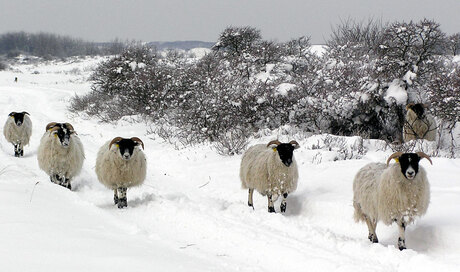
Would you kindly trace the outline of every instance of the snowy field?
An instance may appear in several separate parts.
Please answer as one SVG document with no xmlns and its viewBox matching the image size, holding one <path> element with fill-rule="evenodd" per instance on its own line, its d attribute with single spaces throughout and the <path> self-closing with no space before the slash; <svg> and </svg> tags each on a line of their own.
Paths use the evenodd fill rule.
<svg viewBox="0 0 460 272">
<path fill-rule="evenodd" d="M 353 222 L 352 191 L 352 179 L 359 168 L 370 162 L 384 162 L 392 152 L 379 150 L 373 141 L 364 141 L 369 151 L 362 159 L 334 161 L 335 153 L 314 147 L 320 137 L 296 137 L 301 146 L 295 153 L 299 168 L 299 185 L 297 191 L 288 197 L 287 213 L 279 213 L 279 201 L 275 204 L 276 214 L 268 214 L 266 199 L 254 193 L 255 211 L 247 206 L 247 192 L 241 189 L 238 174 L 241 156 L 221 157 L 209 146 L 203 145 L 177 150 L 154 135 L 147 135 L 147 126 L 123 120 L 115 124 L 101 124 L 94 118 L 85 118 L 69 113 L 67 109 L 70 99 L 75 93 L 83 94 L 91 88 L 86 79 L 100 59 L 80 61 L 14 66 L 12 70 L 0 72 L 0 121 L 1 129 L 10 111 L 29 111 L 34 127 L 30 145 L 24 148 L 24 158 L 15 158 L 12 145 L 6 142 L 2 132 L 0 142 L 0 271 L 354 271 L 460 271 L 460 159 L 433 158 L 433 166 L 426 159 L 420 163 L 427 171 L 431 186 L 431 203 L 426 215 L 407 228 L 406 237 L 407 250 L 399 251 L 396 246 L 398 235 L 397 225 L 377 227 L 380 244 L 371 244 L 367 238 L 367 225 Z M 120 210 L 113 203 L 113 193 L 98 182 L 94 170 L 97 149 L 106 141 L 117 136 L 129 137 L 138 136 L 144 141 L 148 164 L 148 172 L 145 184 L 128 191 L 128 208 Z M 82 172 L 73 182 L 72 191 L 51 183 L 45 173 L 39 169 L 36 157 L 38 145 L 46 124 L 53 121 L 71 122 L 85 146 L 86 158 Z M 277 137 L 273 134 L 256 140 L 252 143 L 265 143 Z M 289 141 L 291 137 L 281 136 L 280 141 Z"/>
</svg>

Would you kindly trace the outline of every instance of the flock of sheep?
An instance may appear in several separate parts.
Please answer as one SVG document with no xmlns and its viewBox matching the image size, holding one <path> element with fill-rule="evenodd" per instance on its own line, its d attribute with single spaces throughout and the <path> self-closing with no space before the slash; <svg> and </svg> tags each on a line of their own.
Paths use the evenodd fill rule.
<svg viewBox="0 0 460 272">
<path fill-rule="evenodd" d="M 422 158 L 432 161 L 424 152 L 410 153 L 396 152 L 389 157 L 386 163 L 370 163 L 359 170 L 353 181 L 353 201 L 355 222 L 364 221 L 368 225 L 370 242 L 378 243 L 376 232 L 377 221 L 381 221 L 387 225 L 396 222 L 399 228 L 398 246 L 400 250 L 405 249 L 405 227 L 417 217 L 426 213 L 430 198 L 429 184 L 425 170 L 418 164 Z M 253 207 L 253 191 L 257 191 L 268 199 L 268 212 L 275 212 L 274 202 L 282 195 L 280 211 L 286 212 L 288 195 L 296 190 L 298 179 L 298 169 L 293 152 L 301 146 L 295 141 L 284 143 L 274 140 L 266 144 L 260 144 L 250 147 L 243 155 L 240 167 L 241 188 L 248 189 L 248 206 Z M 143 152 L 144 144 L 138 137 L 127 138 L 117 137 L 102 145 L 97 155 L 95 170 L 99 181 L 114 192 L 114 203 L 120 208 L 127 207 L 127 188 L 142 184 L 146 176 L 146 158 Z M 83 146 L 71 124 L 52 122 L 47 125 L 39 146 L 37 156 L 39 167 L 48 174 L 52 182 L 71 189 L 71 180 L 80 173 L 85 158 Z M 425 113 L 423 104 L 410 104 L 406 107 L 407 112 L 403 135 L 405 141 L 413 139 L 422 139 L 435 140 L 436 126 L 433 119 Z M 4 126 L 4 135 L 7 141 L 13 144 L 16 158 L 23 156 L 23 147 L 28 144 L 32 131 L 32 123 L 27 112 L 11 112 Z M 397 162 L 390 165 L 392 158 Z"/>
</svg>

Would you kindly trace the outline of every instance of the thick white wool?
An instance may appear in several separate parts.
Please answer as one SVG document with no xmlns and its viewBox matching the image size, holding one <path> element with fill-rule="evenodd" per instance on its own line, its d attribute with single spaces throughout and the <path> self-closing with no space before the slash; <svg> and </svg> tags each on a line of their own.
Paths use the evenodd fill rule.
<svg viewBox="0 0 460 272">
<path fill-rule="evenodd" d="M 240 177 L 243 189 L 254 189 L 263 195 L 280 195 L 284 193 L 290 193 L 296 190 L 298 179 L 298 173 L 297 164 L 294 158 L 292 164 L 288 167 L 283 164 L 277 152 L 263 144 L 259 144 L 248 149 L 243 156 L 240 168 Z"/>
<path fill-rule="evenodd" d="M 117 145 L 113 144 L 109 151 L 109 145 L 111 141 L 108 141 L 100 148 L 97 157 L 95 170 L 99 181 L 107 187 L 111 189 L 115 189 L 119 187 L 129 187 L 141 185 L 145 179 L 146 175 L 146 158 L 143 152 L 137 147 L 134 148 L 133 154 L 129 160 L 123 160 L 119 151 Z"/>
<path fill-rule="evenodd" d="M 14 117 L 9 117 L 5 123 L 3 130 L 3 133 L 7 141 L 13 144 L 21 144 L 21 146 L 24 146 L 28 144 L 31 136 L 32 134 L 32 123 L 30 118 L 26 115 L 24 115 L 24 118 L 23 123 L 21 126 L 17 126 L 14 121 Z"/>
<path fill-rule="evenodd" d="M 52 176 L 57 174 L 58 175 L 71 179 L 80 173 L 85 158 L 83 145 L 78 137 L 74 134 L 71 135 L 69 145 L 68 147 L 63 147 L 57 137 L 48 131 L 41 137 L 40 145 L 38 149 L 37 156 L 39 167 L 49 175 Z"/>
<path fill-rule="evenodd" d="M 386 225 L 390 225 L 394 219 L 399 219 L 404 218 L 406 223 L 411 223 L 417 216 L 421 216 L 426 213 L 430 199 L 430 194 L 429 185 L 425 171 L 422 166 L 419 166 L 419 171 L 415 178 L 411 180 L 406 179 L 402 173 L 399 163 L 392 164 L 388 167 L 382 163 L 371 163 L 360 169 L 356 175 L 353 184 L 354 202 L 360 209 L 355 209 L 354 217 L 356 221 L 365 221 L 366 216 L 372 220 L 383 221 Z"/>
</svg>

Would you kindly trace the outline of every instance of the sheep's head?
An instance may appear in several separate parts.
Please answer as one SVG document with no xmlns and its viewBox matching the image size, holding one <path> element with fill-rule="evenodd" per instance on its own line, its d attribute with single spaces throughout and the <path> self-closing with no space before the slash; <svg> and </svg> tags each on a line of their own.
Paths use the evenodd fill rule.
<svg viewBox="0 0 460 272">
<path fill-rule="evenodd" d="M 123 160 L 128 160 L 131 158 L 136 147 L 141 146 L 143 150 L 144 149 L 144 145 L 142 141 L 138 138 L 137 137 L 133 137 L 129 139 L 120 137 L 117 137 L 113 139 L 109 145 L 109 149 L 110 151 L 112 145 L 115 145 L 119 151 L 119 153 L 118 153 Z"/>
<path fill-rule="evenodd" d="M 277 140 L 276 140 L 269 142 L 267 145 L 267 147 L 273 148 L 274 152 L 277 152 L 283 164 L 288 167 L 292 164 L 293 160 L 293 153 L 294 149 L 296 149 L 300 147 L 298 143 L 296 141 L 292 141 L 288 143 L 282 143 Z"/>
<path fill-rule="evenodd" d="M 423 152 L 411 153 L 396 152 L 389 157 L 387 161 L 387 166 L 391 160 L 391 159 L 395 159 L 400 165 L 401 171 L 405 178 L 410 180 L 414 179 L 417 174 L 419 170 L 419 161 L 423 158 L 425 158 L 429 160 L 432 165 L 432 162 L 429 156 Z"/>
<path fill-rule="evenodd" d="M 9 117 L 13 118 L 15 123 L 17 126 L 21 126 L 23 124 L 24 120 L 24 118 L 25 114 L 29 115 L 30 114 L 24 111 L 22 112 L 11 112 L 9 115 Z"/>
<path fill-rule="evenodd" d="M 46 131 L 50 131 L 51 135 L 52 135 L 58 139 L 61 145 L 61 146 L 66 147 L 65 148 L 69 146 L 71 138 L 70 138 L 72 134 L 76 134 L 72 125 L 68 123 L 60 123 L 52 122 L 54 123 L 49 123 L 46 127 Z"/>
<path fill-rule="evenodd" d="M 408 112 L 409 115 L 411 111 L 415 114 L 418 119 L 420 119 L 424 118 L 425 112 L 425 107 L 426 109 L 427 105 L 421 103 L 413 104 L 415 103 L 411 103 L 406 106 L 406 109 Z"/>
</svg>

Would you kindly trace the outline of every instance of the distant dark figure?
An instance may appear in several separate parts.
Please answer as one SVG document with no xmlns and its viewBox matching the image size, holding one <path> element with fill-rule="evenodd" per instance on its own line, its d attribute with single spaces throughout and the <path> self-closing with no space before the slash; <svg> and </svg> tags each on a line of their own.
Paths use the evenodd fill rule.
<svg viewBox="0 0 460 272">
<path fill-rule="evenodd" d="M 18 78 L 16 77 L 15 76 L 14 82 L 18 83 L 16 82 L 18 82 Z"/>
</svg>

